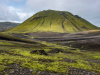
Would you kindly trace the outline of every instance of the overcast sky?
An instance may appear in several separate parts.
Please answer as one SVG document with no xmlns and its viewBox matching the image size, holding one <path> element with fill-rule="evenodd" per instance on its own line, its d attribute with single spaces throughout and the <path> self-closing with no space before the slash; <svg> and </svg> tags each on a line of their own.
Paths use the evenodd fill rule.
<svg viewBox="0 0 100 75">
<path fill-rule="evenodd" d="M 49 10 L 47 9 L 55 10 L 66 11 L 70 12 L 75 15 L 79 15 L 81 17 L 87 20 L 93 24 L 100 27 L 100 0 L 0 0 L 0 22 L 3 21 L 19 22 L 21 23 L 22 22 L 36 13 L 43 10 Z"/>
</svg>

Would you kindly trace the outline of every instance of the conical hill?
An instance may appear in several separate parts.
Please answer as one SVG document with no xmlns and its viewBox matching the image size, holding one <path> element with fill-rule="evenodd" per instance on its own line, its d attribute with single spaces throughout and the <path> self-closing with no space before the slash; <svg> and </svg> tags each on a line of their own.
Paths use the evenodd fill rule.
<svg viewBox="0 0 100 75">
<path fill-rule="evenodd" d="M 21 24 L 20 25 L 9 30 L 8 32 L 19 33 L 26 33 L 41 32 L 53 32 L 68 33 L 72 33 L 80 31 L 84 31 L 91 30 L 100 29 L 89 22 L 82 18 L 77 15 L 74 15 L 69 12 L 65 11 L 61 11 L 49 10 L 43 10 L 45 11 L 41 11 L 37 13 L 31 17 L 29 18 Z"/>
</svg>

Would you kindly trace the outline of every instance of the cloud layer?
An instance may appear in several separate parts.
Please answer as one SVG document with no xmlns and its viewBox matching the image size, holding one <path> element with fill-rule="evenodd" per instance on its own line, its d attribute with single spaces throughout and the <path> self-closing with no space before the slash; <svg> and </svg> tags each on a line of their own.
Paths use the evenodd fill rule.
<svg viewBox="0 0 100 75">
<path fill-rule="evenodd" d="M 100 7 L 100 0 L 0 0 L 1 3 L 0 4 L 3 4 L 4 6 L 1 7 L 1 5 L 0 5 L 0 8 L 1 10 L 0 10 L 0 16 L 2 16 L 2 17 L 0 17 L 0 20 L 11 20 L 12 21 L 16 20 L 16 21 L 23 21 L 31 16 L 36 13 L 43 10 L 48 10 L 48 9 L 51 9 L 51 10 L 61 10 L 61 11 L 68 11 L 71 12 L 72 14 L 74 14 L 74 15 L 78 15 L 83 18 L 94 24 L 94 25 L 100 26 L 100 22 L 99 21 L 100 21 L 100 14 L 99 13 L 100 13 L 99 7 Z M 7 7 L 12 6 L 10 8 Z M 6 5 L 4 5 L 4 2 Z M 12 8 L 11 8 L 12 7 Z"/>
<path fill-rule="evenodd" d="M 3 20 L 6 21 L 20 21 L 19 17 L 16 12 L 15 12 L 10 8 L 4 5 L 0 5 L 0 20 L 3 21 Z"/>
</svg>

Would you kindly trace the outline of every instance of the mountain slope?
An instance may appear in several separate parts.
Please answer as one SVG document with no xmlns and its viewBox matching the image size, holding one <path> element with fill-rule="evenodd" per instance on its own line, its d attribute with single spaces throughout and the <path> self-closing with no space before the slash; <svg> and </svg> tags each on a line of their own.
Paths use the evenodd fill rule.
<svg viewBox="0 0 100 75">
<path fill-rule="evenodd" d="M 70 13 L 65 11 L 60 11 L 48 10 L 44 11 L 46 10 L 39 12 L 34 15 L 33 16 L 29 18 L 20 25 L 14 28 L 13 28 L 7 32 L 20 33 L 25 33 L 40 32 L 45 32 L 43 31 L 48 32 L 46 31 L 54 32 L 67 33 L 71 33 L 75 32 L 82 31 L 90 30 L 99 29 L 99 28 L 93 25 L 84 19 L 83 19 L 80 17 L 76 15 L 74 15 Z"/>
<path fill-rule="evenodd" d="M 20 23 L 6 22 L 0 22 L 0 30 L 4 30 L 12 28 L 18 26 Z"/>
</svg>

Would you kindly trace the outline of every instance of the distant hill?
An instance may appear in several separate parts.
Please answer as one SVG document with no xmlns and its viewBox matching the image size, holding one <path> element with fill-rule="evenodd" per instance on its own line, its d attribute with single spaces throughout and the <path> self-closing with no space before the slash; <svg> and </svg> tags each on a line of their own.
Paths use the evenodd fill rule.
<svg viewBox="0 0 100 75">
<path fill-rule="evenodd" d="M 0 22 L 0 30 L 4 30 L 12 28 L 18 26 L 20 23 L 6 22 Z"/>
<path fill-rule="evenodd" d="M 8 32 L 19 33 L 25 33 L 40 32 L 53 32 L 68 33 L 72 33 L 82 31 L 92 30 L 96 29 L 100 29 L 99 27 L 97 27 L 89 22 L 82 18 L 77 15 L 74 15 L 69 12 L 65 11 L 61 11 L 49 10 L 43 10 L 45 11 L 41 11 L 37 13 L 31 17 L 29 18 L 21 24 L 20 25 L 9 30 Z"/>
</svg>

